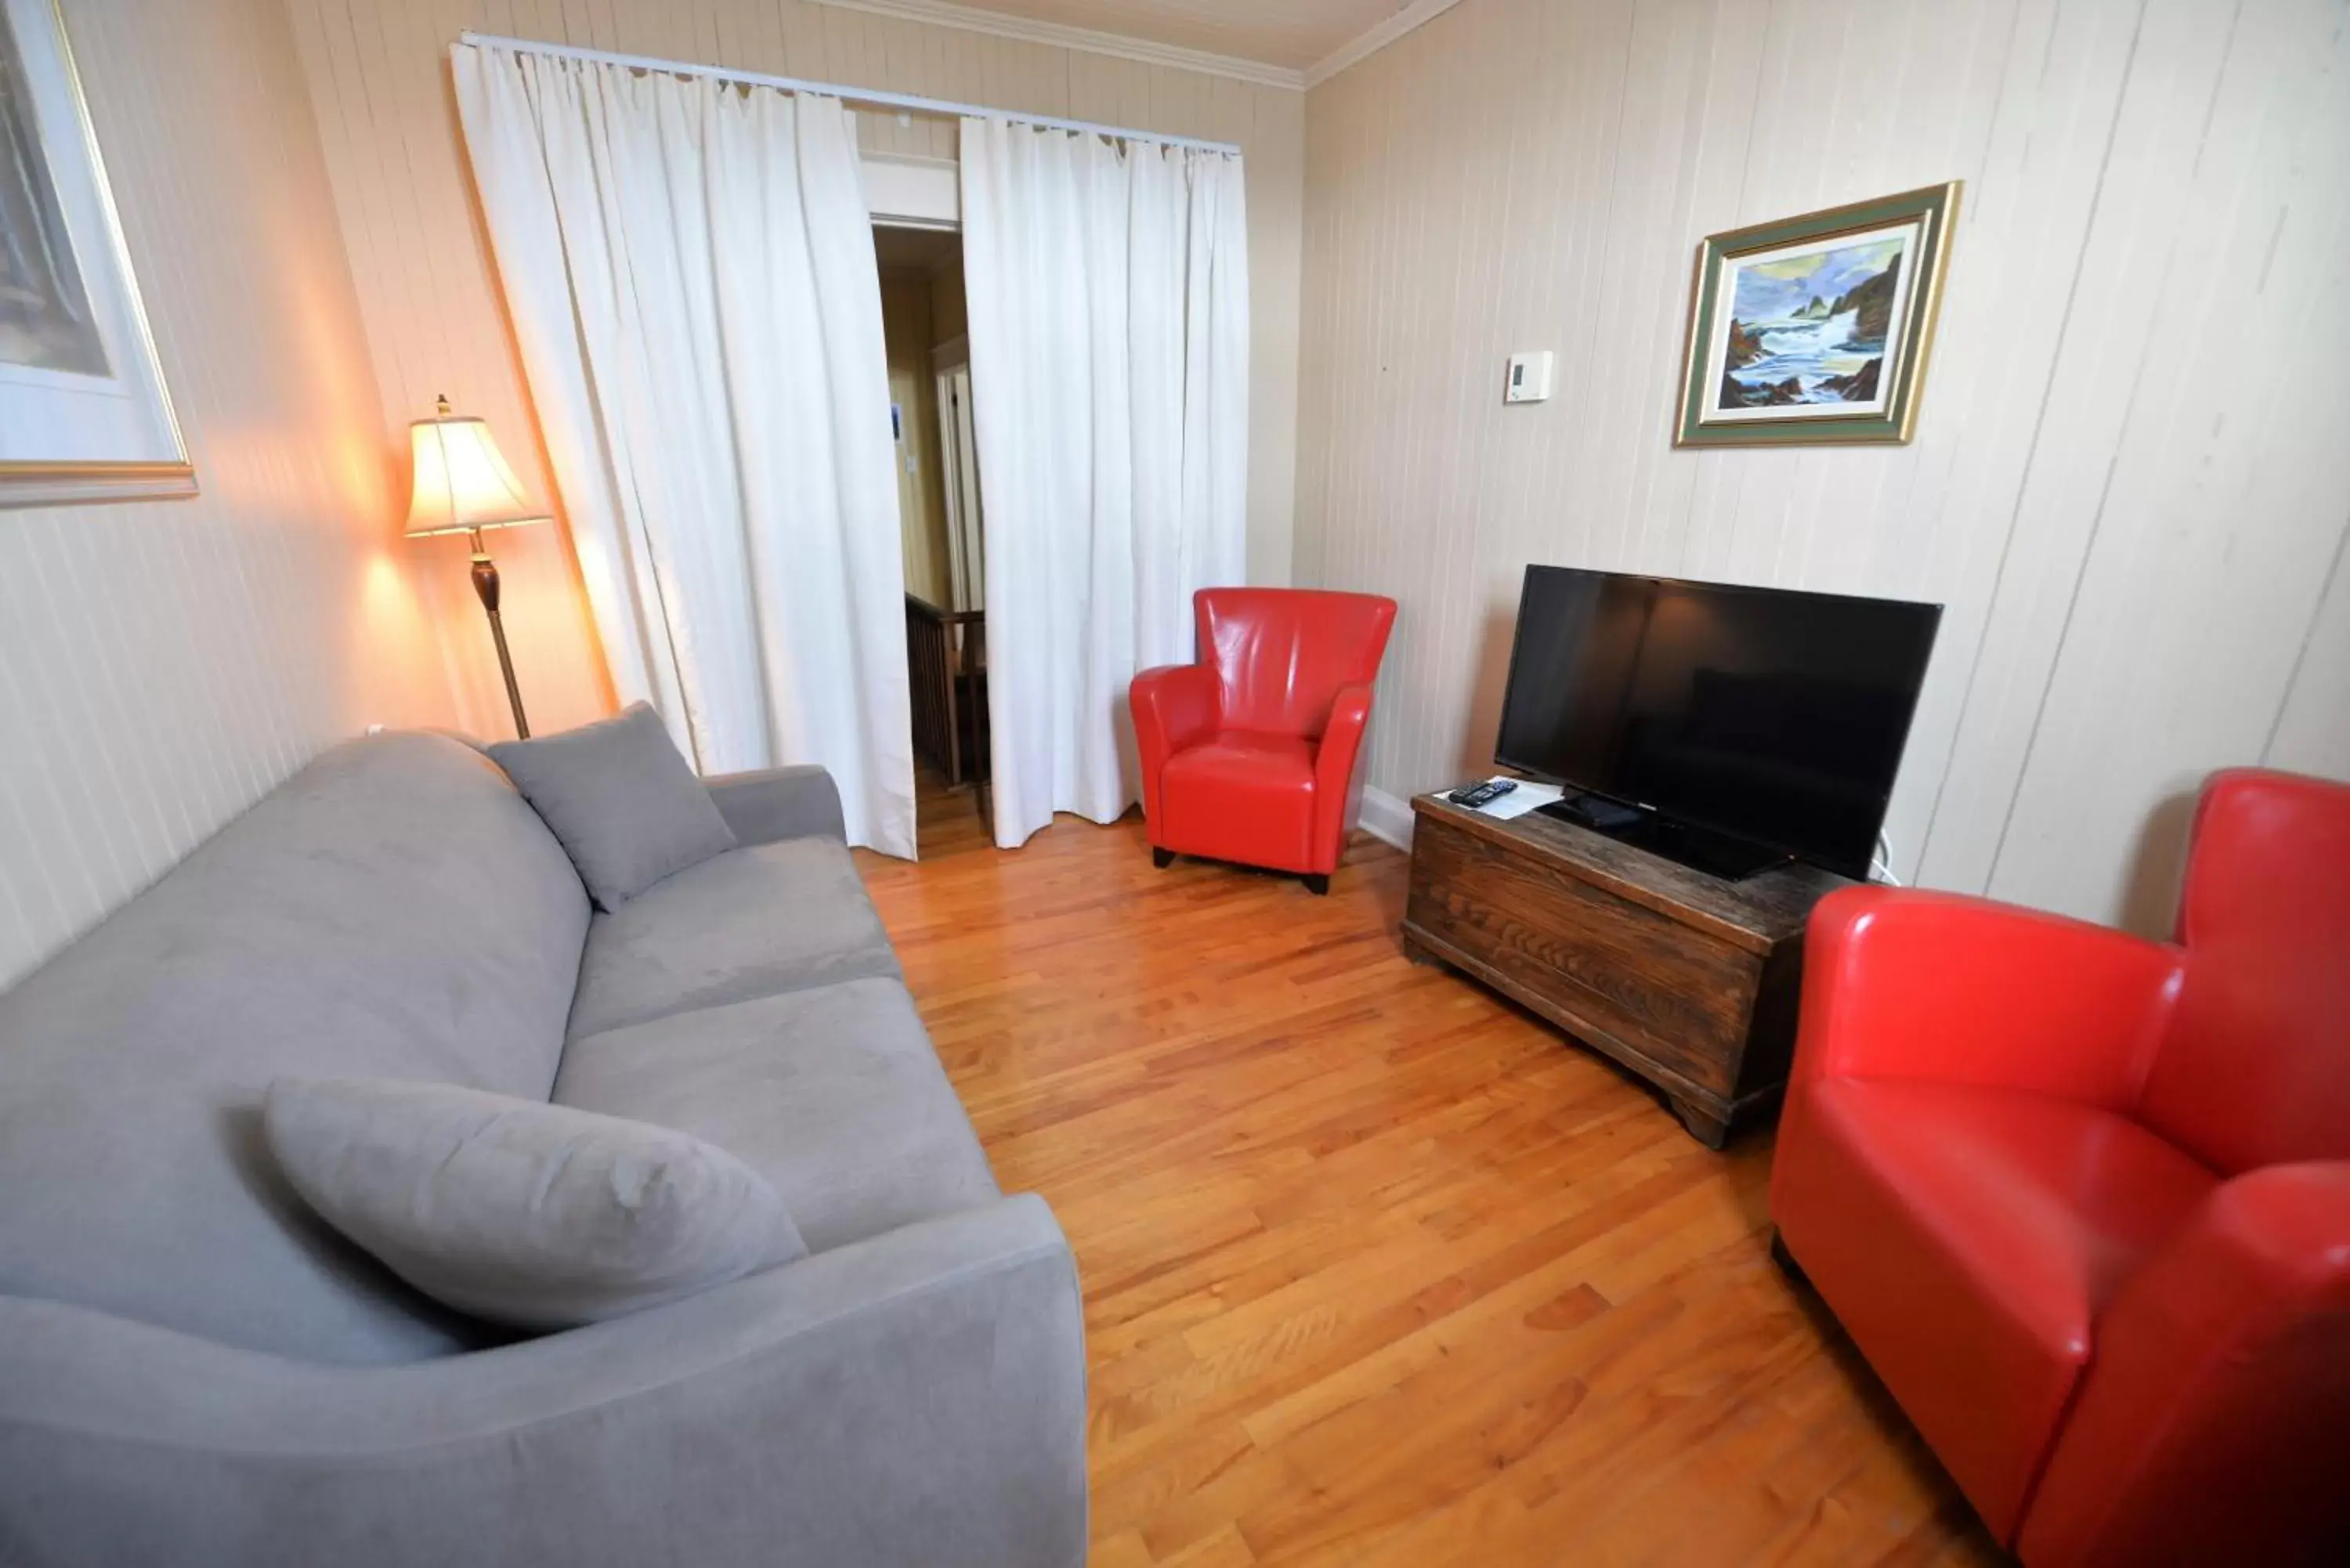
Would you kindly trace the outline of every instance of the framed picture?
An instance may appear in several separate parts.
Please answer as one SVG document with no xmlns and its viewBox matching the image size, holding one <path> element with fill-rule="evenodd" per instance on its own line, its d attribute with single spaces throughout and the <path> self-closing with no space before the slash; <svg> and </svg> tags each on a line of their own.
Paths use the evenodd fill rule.
<svg viewBox="0 0 2350 1568">
<path fill-rule="evenodd" d="M 1677 445 L 1686 446 L 1902 441 L 1910 440 L 1960 187 L 1953 182 L 1709 236 L 1700 248 Z"/>
<path fill-rule="evenodd" d="M 56 0 L 0 0 L 0 506 L 190 494 L 197 484 L 162 378 Z"/>
</svg>

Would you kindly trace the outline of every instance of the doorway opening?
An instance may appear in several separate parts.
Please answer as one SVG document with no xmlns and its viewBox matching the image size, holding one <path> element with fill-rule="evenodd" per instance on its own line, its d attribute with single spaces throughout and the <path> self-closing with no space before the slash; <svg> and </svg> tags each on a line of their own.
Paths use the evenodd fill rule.
<svg viewBox="0 0 2350 1568">
<path fill-rule="evenodd" d="M 951 229 L 876 223 L 874 232 L 887 352 L 904 562 L 907 645 L 919 810 L 928 818 L 932 800 L 974 793 L 983 820 L 989 768 L 983 511 L 972 417 L 961 240 Z"/>
</svg>

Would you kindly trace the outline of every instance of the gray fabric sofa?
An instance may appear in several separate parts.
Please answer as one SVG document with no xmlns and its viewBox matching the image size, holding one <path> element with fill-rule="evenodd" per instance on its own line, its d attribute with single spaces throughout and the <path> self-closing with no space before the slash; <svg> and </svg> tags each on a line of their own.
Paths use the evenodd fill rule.
<svg viewBox="0 0 2350 1568">
<path fill-rule="evenodd" d="M 1074 1568 L 1086 1555 L 1082 1314 L 1072 1253 L 1040 1199 L 1001 1196 L 842 844 L 838 798 L 821 769 L 787 769 L 710 783 L 742 845 L 598 915 L 557 843 L 485 755 L 446 736 L 400 732 L 346 744 L 317 761 L 0 1000 L 0 1563 L 98 1565 L 654 1564 Z M 276 1075 L 419 1078 L 552 1100 L 681 1128 L 730 1150 L 766 1177 L 791 1207 L 812 1254 L 677 1303 L 550 1336 L 521 1340 L 436 1308 L 314 1218 L 276 1171 L 258 1128 L 261 1094 Z"/>
</svg>

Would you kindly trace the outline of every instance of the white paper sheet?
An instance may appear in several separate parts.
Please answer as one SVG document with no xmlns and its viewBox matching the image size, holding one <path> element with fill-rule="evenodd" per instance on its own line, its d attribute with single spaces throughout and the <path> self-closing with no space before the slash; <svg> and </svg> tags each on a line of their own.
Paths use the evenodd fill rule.
<svg viewBox="0 0 2350 1568">
<path fill-rule="evenodd" d="M 1489 802 L 1483 806 L 1471 809 L 1498 820 L 1509 820 L 1531 812 L 1562 798 L 1564 786 L 1517 778 L 1514 789 Z M 1495 775 L 1495 779 L 1504 779 L 1509 775 Z"/>
</svg>

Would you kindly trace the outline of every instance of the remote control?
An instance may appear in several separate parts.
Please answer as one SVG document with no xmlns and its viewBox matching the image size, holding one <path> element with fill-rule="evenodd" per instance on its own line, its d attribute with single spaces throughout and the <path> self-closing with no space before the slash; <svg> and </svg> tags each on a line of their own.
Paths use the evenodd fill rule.
<svg viewBox="0 0 2350 1568">
<path fill-rule="evenodd" d="M 1450 798 L 1453 803 L 1471 809 L 1479 809 L 1517 788 L 1515 781 L 1499 778 L 1451 792 Z"/>
</svg>

